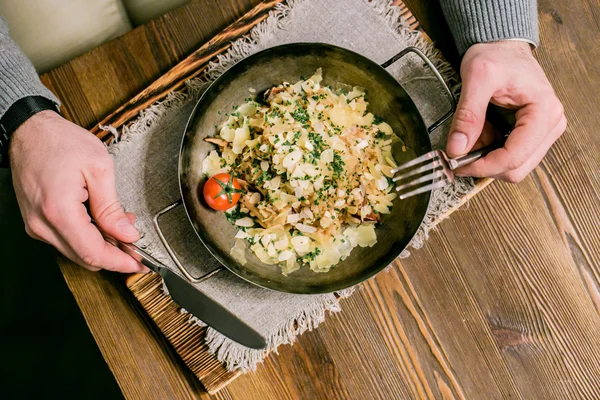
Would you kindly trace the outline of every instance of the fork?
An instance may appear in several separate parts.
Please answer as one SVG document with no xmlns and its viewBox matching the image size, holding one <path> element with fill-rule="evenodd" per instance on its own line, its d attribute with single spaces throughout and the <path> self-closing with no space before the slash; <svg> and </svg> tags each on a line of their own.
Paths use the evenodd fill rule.
<svg viewBox="0 0 600 400">
<path fill-rule="evenodd" d="M 454 181 L 454 169 L 470 164 L 491 152 L 503 146 L 503 141 L 499 141 L 492 144 L 457 158 L 449 158 L 444 151 L 440 150 L 431 151 L 417 158 L 392 169 L 393 180 L 397 185 L 395 189 L 399 194 L 399 199 L 405 199 L 412 196 L 444 187 Z"/>
</svg>

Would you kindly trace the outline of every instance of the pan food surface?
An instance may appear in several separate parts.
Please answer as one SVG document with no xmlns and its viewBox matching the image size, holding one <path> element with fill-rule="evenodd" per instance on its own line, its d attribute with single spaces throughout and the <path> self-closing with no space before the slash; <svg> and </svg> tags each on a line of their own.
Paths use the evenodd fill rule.
<svg viewBox="0 0 600 400">
<path fill-rule="evenodd" d="M 262 264 L 250 249 L 246 250 L 247 263 L 243 266 L 229 255 L 235 241 L 236 228 L 227 221 L 224 214 L 210 209 L 202 200 L 202 187 L 206 177 L 202 173 L 202 161 L 215 147 L 202 139 L 215 135 L 215 125 L 221 125 L 226 119 L 225 112 L 240 104 L 251 95 L 248 89 L 253 88 L 258 94 L 283 82 L 295 82 L 303 75 L 310 75 L 320 67 L 323 71 L 323 84 L 334 86 L 341 84 L 364 87 L 370 111 L 384 119 L 405 144 L 409 151 L 401 152 L 401 146 L 394 146 L 393 151 L 396 162 L 401 163 L 431 150 L 427 130 L 415 105 L 399 83 L 380 66 L 364 57 L 350 51 L 330 45 L 313 43 L 298 43 L 271 48 L 249 57 L 232 67 L 213 83 L 198 102 L 188 123 L 181 147 L 179 171 L 182 196 L 186 210 L 196 233 L 212 254 L 233 273 L 255 284 L 278 291 L 309 294 L 332 292 L 357 284 L 374 275 L 394 260 L 412 239 L 425 215 L 429 201 L 430 192 L 404 200 L 395 199 L 392 210 L 376 228 L 377 242 L 373 247 L 355 248 L 349 256 L 326 273 L 316 273 L 305 267 L 287 276 L 283 275 L 279 266 Z"/>
</svg>

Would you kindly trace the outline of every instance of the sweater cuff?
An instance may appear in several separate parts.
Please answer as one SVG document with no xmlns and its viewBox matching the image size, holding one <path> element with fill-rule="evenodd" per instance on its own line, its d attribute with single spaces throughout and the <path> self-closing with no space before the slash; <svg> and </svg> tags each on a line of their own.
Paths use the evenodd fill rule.
<svg viewBox="0 0 600 400">
<path fill-rule="evenodd" d="M 41 96 L 50 100 L 59 105 L 60 103 L 54 94 L 42 84 L 32 64 L 17 46 L 14 42 L 5 36 L 0 35 L 0 119 L 13 103 L 25 97 L 32 96 Z"/>
<path fill-rule="evenodd" d="M 490 42 L 508 39 L 521 39 L 537 46 L 539 39 L 536 0 L 441 0 L 440 2 L 445 16 L 452 33 L 461 57 L 472 44 Z"/>
</svg>

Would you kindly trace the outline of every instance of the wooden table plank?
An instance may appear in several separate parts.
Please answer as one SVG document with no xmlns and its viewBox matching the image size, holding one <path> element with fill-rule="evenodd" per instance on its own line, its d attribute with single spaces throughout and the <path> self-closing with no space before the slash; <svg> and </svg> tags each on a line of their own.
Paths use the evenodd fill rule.
<svg viewBox="0 0 600 400">
<path fill-rule="evenodd" d="M 109 272 L 93 273 L 78 266 L 60 256 L 58 262 L 67 283 L 75 298 L 102 353 L 115 377 L 125 397 L 131 399 L 206 399 L 210 398 L 197 379 L 185 366 L 144 312 L 135 305 L 136 301 L 124 285 L 123 277 Z"/>
<path fill-rule="evenodd" d="M 597 392 L 600 298 L 600 241 L 598 237 L 600 196 L 600 135 L 596 134 L 600 121 L 600 75 L 598 71 L 600 4 L 597 0 L 564 3 L 557 0 L 539 0 L 542 46 L 535 52 L 565 106 L 569 127 L 539 168 L 520 185 L 493 184 L 434 232 L 425 246 L 388 273 L 381 274 L 345 303 L 344 312 L 330 317 L 317 331 L 306 333 L 294 347 L 282 346 L 279 355 L 269 357 L 256 373 L 245 374 L 213 398 L 229 399 L 363 398 L 515 398 L 536 399 L 595 397 Z M 199 0 L 47 74 L 43 80 L 62 97 L 69 117 L 89 128 L 257 2 Z M 127 398 L 208 398 L 144 316 L 136 310 L 117 276 L 108 273 L 93 274 L 61 261 L 62 271 Z M 405 0 L 413 13 L 450 59 L 457 59 L 436 0 Z M 127 81 L 113 78 L 122 67 Z M 209 18 L 201 10 L 212 6 Z M 105 93 L 93 93 L 109 84 Z"/>
<path fill-rule="evenodd" d="M 43 75 L 41 80 L 63 101 L 63 109 L 66 117 L 84 127 L 91 128 L 103 118 L 143 90 L 174 65 L 244 14 L 261 1 L 257 0 L 230 0 L 223 2 L 216 0 L 196 0 L 128 33 L 93 50 Z"/>
<path fill-rule="evenodd" d="M 140 111 L 145 109 L 154 103 L 165 98 L 168 93 L 183 89 L 186 81 L 199 76 L 205 71 L 208 64 L 215 57 L 229 49 L 231 43 L 247 33 L 255 26 L 266 18 L 276 5 L 284 0 L 270 0 L 259 4 L 195 51 L 131 99 L 126 102 L 91 129 L 96 136 L 103 139 L 111 134 L 102 130 L 99 125 L 110 125 L 117 128 L 132 120 Z"/>
</svg>

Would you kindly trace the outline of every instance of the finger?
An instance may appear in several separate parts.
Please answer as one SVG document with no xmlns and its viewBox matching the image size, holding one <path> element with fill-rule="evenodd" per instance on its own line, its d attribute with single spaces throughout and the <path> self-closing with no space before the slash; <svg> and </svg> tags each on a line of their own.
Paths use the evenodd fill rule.
<svg viewBox="0 0 600 400">
<path fill-rule="evenodd" d="M 472 148 L 473 151 L 482 148 L 491 144 L 496 140 L 497 135 L 495 130 L 489 122 L 486 120 L 481 134 L 475 143 Z"/>
<path fill-rule="evenodd" d="M 133 224 L 135 223 L 136 217 L 133 213 L 129 212 L 127 212 L 125 213 L 130 222 Z M 142 270 L 138 272 L 143 273 L 147 273 L 151 272 L 151 270 L 142 264 Z"/>
<path fill-rule="evenodd" d="M 528 174 L 536 168 L 540 163 L 556 140 L 560 137 L 565 130 L 567 122 L 565 117 L 563 116 L 559 122 L 550 132 L 543 144 L 537 149 L 533 155 L 522 167 L 499 175 L 493 178 L 498 179 L 513 183 L 521 182 Z"/>
<path fill-rule="evenodd" d="M 79 265 L 93 272 L 99 271 L 102 268 L 85 265 L 62 238 L 58 235 L 54 228 L 48 225 L 40 226 L 42 224 L 36 223 L 35 231 L 40 233 L 35 235 L 36 239 L 49 244 L 58 250 L 62 254 Z M 33 237 L 32 234 L 29 235 Z"/>
<path fill-rule="evenodd" d="M 134 214 L 130 212 L 125 212 L 126 216 L 131 224 L 135 224 L 136 218 L 135 214 Z"/>
<path fill-rule="evenodd" d="M 112 159 L 108 157 L 92 167 L 88 172 L 84 174 L 89 195 L 89 205 L 92 216 L 102 231 L 120 241 L 129 243 L 137 241 L 140 236 L 139 232 L 131 222 L 118 201 Z"/>
<path fill-rule="evenodd" d="M 484 157 L 456 171 L 456 175 L 463 176 L 486 177 L 496 176 L 512 170 L 518 169 L 525 164 L 542 144 L 553 126 L 549 126 L 545 111 L 546 107 L 541 104 L 530 104 L 519 110 L 516 115 L 517 119 L 515 127 L 507 139 L 503 147 L 493 151 Z"/>
<path fill-rule="evenodd" d="M 66 256 L 85 267 L 100 268 L 118 272 L 131 273 L 143 272 L 146 270 L 144 266 L 122 251 L 106 242 L 97 227 L 92 224 L 83 203 L 61 207 L 53 217 L 50 222 L 61 242 L 60 246 Z"/>
<path fill-rule="evenodd" d="M 454 116 L 446 149 L 448 156 L 455 157 L 468 153 L 473 147 L 480 135 L 484 126 L 486 111 L 491 98 L 494 93 L 495 89 L 493 85 L 493 81 L 489 79 L 485 71 L 477 70 L 473 68 L 465 73 L 461 94 Z"/>
</svg>

